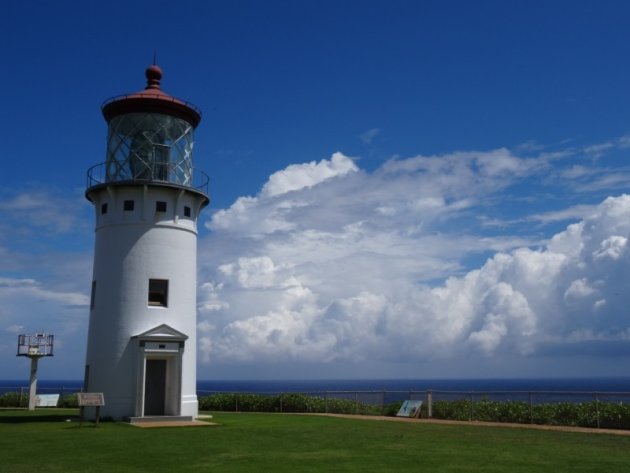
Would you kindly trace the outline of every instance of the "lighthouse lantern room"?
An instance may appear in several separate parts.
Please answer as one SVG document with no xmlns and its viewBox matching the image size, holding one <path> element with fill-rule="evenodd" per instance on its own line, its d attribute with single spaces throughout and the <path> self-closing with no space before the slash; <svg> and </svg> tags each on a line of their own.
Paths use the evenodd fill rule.
<svg viewBox="0 0 630 473">
<path fill-rule="evenodd" d="M 192 418 L 198 414 L 196 390 L 196 286 L 197 220 L 200 212 L 209 203 L 207 174 L 193 168 L 193 133 L 201 119 L 201 112 L 191 104 L 168 95 L 160 89 L 161 70 L 155 63 L 146 70 L 147 85 L 143 91 L 113 98 L 103 103 L 102 112 L 108 125 L 106 161 L 88 169 L 87 199 L 94 205 L 96 217 L 94 260 L 84 387 L 87 392 L 103 392 L 105 405 L 101 407 L 101 415 L 119 419 L 133 419 L 153 417 Z"/>
</svg>

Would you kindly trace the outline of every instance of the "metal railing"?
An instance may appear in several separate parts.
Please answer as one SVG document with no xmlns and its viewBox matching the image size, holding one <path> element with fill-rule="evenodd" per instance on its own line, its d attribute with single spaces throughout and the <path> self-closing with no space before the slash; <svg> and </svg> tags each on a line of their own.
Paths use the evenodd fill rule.
<svg viewBox="0 0 630 473">
<path fill-rule="evenodd" d="M 113 184 L 124 183 L 143 184 L 147 183 L 160 184 L 173 184 L 178 186 L 192 188 L 208 196 L 210 178 L 206 173 L 198 169 L 193 168 L 191 175 L 185 179 L 179 178 L 180 174 L 178 164 L 168 163 L 159 163 L 159 172 L 142 173 L 142 175 L 130 176 L 124 179 L 109 179 L 107 173 L 107 162 L 102 162 L 89 168 L 87 172 L 87 179 L 86 188 L 89 189 L 96 186 L 112 183 Z"/>
<path fill-rule="evenodd" d="M 0 386 L 0 407 L 24 407 L 28 406 L 29 394 L 29 387 L 25 385 L 21 385 L 17 386 Z M 83 390 L 74 386 L 62 386 L 53 387 L 49 386 L 37 388 L 37 394 L 59 394 L 61 398 L 74 395 Z"/>
<path fill-rule="evenodd" d="M 242 393 L 214 391 L 197 391 L 202 405 L 204 396 L 223 395 L 225 399 L 224 407 L 216 410 L 241 411 L 255 411 L 296 412 L 296 404 L 305 412 L 339 413 L 385 415 L 395 415 L 400 404 L 406 400 L 423 400 L 422 417 L 426 418 L 530 424 L 544 424 L 578 426 L 597 428 L 630 429 L 630 392 L 558 391 L 472 391 L 408 390 L 404 391 L 375 390 L 371 391 L 342 391 L 292 392 L 263 392 Z M 313 399 L 312 403 L 291 399 L 290 395 L 300 395 Z M 263 399 L 256 402 L 255 397 Z"/>
<path fill-rule="evenodd" d="M 197 394 L 202 407 L 208 398 L 221 395 L 224 401 L 220 408 L 215 407 L 211 410 L 262 412 L 310 412 L 385 415 L 395 415 L 398 407 L 405 400 L 423 400 L 421 417 L 470 421 L 484 421 L 535 424 L 570 425 L 597 428 L 630 429 L 630 392 L 566 391 L 478 391 L 410 390 L 401 391 L 387 390 L 358 391 L 352 390 L 297 392 L 243 392 L 198 390 Z M 38 394 L 59 394 L 63 397 L 81 392 L 80 386 L 54 386 L 38 387 Z M 28 398 L 28 386 L 0 386 L 0 398 L 8 393 L 17 393 L 22 400 Z"/>
<path fill-rule="evenodd" d="M 152 93 L 144 89 L 141 94 L 141 98 L 146 100 L 146 98 L 159 100 L 165 102 L 170 102 L 185 106 L 194 110 L 198 114 L 201 119 L 202 115 L 202 110 L 195 105 L 185 100 L 163 94 Z M 135 93 L 130 94 L 123 94 L 112 97 L 106 100 L 102 103 L 101 108 L 104 108 L 111 103 L 132 98 L 138 98 L 139 94 Z"/>
</svg>

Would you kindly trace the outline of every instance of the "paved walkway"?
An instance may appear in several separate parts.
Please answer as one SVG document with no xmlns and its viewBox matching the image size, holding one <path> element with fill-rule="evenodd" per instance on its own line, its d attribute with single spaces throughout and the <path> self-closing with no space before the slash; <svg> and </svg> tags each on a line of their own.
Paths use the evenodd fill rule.
<svg viewBox="0 0 630 473">
<path fill-rule="evenodd" d="M 143 422 L 136 422 L 129 424 L 136 427 L 145 428 L 168 427 L 197 427 L 219 425 L 211 421 L 213 415 L 201 414 L 192 420 L 177 420 L 157 421 L 155 420 Z"/>
</svg>

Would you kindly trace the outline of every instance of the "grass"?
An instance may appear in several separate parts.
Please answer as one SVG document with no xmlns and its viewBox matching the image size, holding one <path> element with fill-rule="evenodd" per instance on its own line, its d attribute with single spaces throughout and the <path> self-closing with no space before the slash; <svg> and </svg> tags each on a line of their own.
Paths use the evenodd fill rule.
<svg viewBox="0 0 630 473">
<path fill-rule="evenodd" d="M 0 473 L 32 471 L 46 472 L 178 472 L 379 472 L 396 471 L 437 472 L 627 472 L 630 464 L 630 437 L 620 436 L 491 427 L 437 425 L 275 414 L 217 413 L 214 417 L 217 426 L 141 429 L 122 423 L 102 422 L 97 429 L 91 423 L 80 427 L 74 410 L 41 409 L 34 412 L 11 410 L 0 411 Z"/>
</svg>

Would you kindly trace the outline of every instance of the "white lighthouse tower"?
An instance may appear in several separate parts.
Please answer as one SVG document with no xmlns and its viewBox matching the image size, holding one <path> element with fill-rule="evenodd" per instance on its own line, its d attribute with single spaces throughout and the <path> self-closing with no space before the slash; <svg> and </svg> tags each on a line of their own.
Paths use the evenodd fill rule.
<svg viewBox="0 0 630 473">
<path fill-rule="evenodd" d="M 160 89 L 161 69 L 154 64 L 146 70 L 147 87 L 139 92 L 109 99 L 101 109 L 108 126 L 106 161 L 89 169 L 86 196 L 94 205 L 96 216 L 94 263 L 84 387 L 85 391 L 103 393 L 105 405 L 101 407 L 101 415 L 117 419 L 162 417 L 191 418 L 199 414 L 196 390 L 196 285 L 197 221 L 200 211 L 209 203 L 207 174 L 192 168 L 193 132 L 201 119 L 201 112 L 192 105 L 167 94 Z"/>
</svg>

